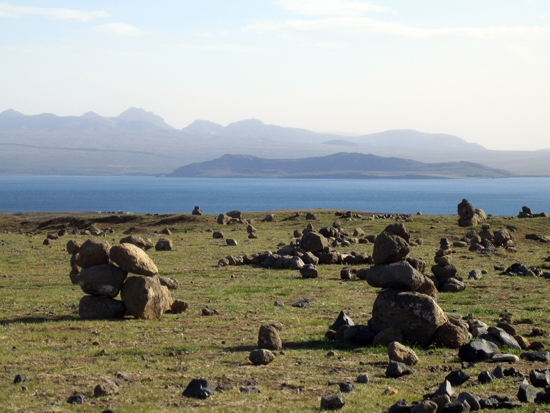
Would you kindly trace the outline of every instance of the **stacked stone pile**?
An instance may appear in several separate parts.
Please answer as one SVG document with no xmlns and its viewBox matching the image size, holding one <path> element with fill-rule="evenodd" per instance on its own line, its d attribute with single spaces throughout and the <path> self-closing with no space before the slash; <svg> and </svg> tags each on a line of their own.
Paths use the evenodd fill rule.
<svg viewBox="0 0 550 413">
<path fill-rule="evenodd" d="M 220 214 L 217 218 L 217 223 L 221 225 L 236 224 L 244 224 L 246 223 L 243 216 L 241 211 L 235 210 L 234 211 L 230 211 L 224 214 Z"/>
<path fill-rule="evenodd" d="M 318 264 L 332 264 L 359 265 L 373 263 L 372 258 L 365 253 L 342 253 L 332 249 L 337 246 L 349 246 L 362 242 L 358 239 L 353 237 L 337 221 L 330 227 L 322 228 L 318 232 L 313 230 L 311 223 L 302 231 L 295 229 L 296 240 L 288 245 L 282 244 L 279 250 L 274 253 L 270 251 L 254 254 L 248 254 L 236 257 L 228 256 L 218 261 L 218 265 L 222 266 L 229 265 L 257 265 L 265 268 L 303 270 L 302 275 L 306 278 L 312 278 L 313 271 Z M 248 225 L 249 238 L 257 237 L 256 229 L 252 225 Z M 359 236 L 364 236 L 364 231 L 357 227 L 353 232 Z M 368 243 L 368 237 L 364 237 L 362 243 Z M 311 274 L 309 276 L 303 274 Z"/>
<path fill-rule="evenodd" d="M 479 234 L 474 230 L 470 230 L 463 239 L 469 246 L 469 251 L 485 254 L 498 252 L 499 250 L 505 250 L 509 252 L 517 252 L 517 246 L 508 230 L 504 228 L 498 231 L 494 232 L 491 229 L 490 224 L 484 223 Z"/>
<path fill-rule="evenodd" d="M 373 251 L 374 267 L 357 270 L 357 276 L 366 280 L 374 288 L 382 288 L 373 305 L 372 317 L 367 326 L 355 325 L 343 312 L 329 329 L 327 338 L 348 340 L 361 345 L 384 344 L 395 341 L 402 341 L 427 345 L 433 342 L 463 344 L 468 340 L 467 330 L 454 318 L 449 318 L 437 304 L 438 291 L 432 279 L 422 273 L 426 264 L 421 260 L 408 257 L 411 250 L 409 243 L 410 233 L 403 223 L 395 223 L 388 226 L 376 239 Z"/>
<path fill-rule="evenodd" d="M 134 241 L 143 246 L 143 249 L 131 243 L 123 243 L 112 247 L 106 242 L 70 240 L 67 244 L 67 250 L 71 257 L 71 270 L 70 277 L 73 284 L 78 284 L 86 295 L 80 300 L 79 309 L 79 314 L 82 318 L 93 319 L 101 319 L 120 318 L 128 314 L 136 318 L 149 319 L 160 319 L 163 313 L 168 311 L 179 312 L 185 311 L 188 305 L 181 301 L 172 299 L 169 288 L 177 288 L 177 281 L 159 278 L 157 267 L 144 250 L 150 247 L 146 241 L 135 236 Z M 120 294 L 121 300 L 114 299 Z M 129 272 L 136 275 L 128 276 Z"/>
<path fill-rule="evenodd" d="M 203 214 L 203 213 L 199 206 L 195 206 L 192 212 L 192 215 L 196 215 L 199 216 Z"/>
<path fill-rule="evenodd" d="M 467 199 L 463 199 L 461 203 L 457 207 L 459 218 L 458 225 L 462 227 L 471 227 L 476 226 L 483 220 L 487 219 L 487 215 L 485 213 L 482 209 L 475 209 L 472 204 Z"/>
<path fill-rule="evenodd" d="M 532 218 L 543 217 L 547 217 L 549 216 L 546 212 L 538 213 L 534 213 L 531 208 L 527 206 L 523 206 L 521 211 L 519 212 L 518 217 L 519 218 Z"/>
<path fill-rule="evenodd" d="M 440 247 L 435 256 L 434 260 L 436 264 L 431 269 L 435 279 L 435 284 L 440 292 L 459 292 L 465 290 L 467 285 L 463 282 L 461 277 L 457 276 L 457 269 L 452 263 L 452 250 L 448 239 L 443 237 L 440 241 Z"/>
</svg>

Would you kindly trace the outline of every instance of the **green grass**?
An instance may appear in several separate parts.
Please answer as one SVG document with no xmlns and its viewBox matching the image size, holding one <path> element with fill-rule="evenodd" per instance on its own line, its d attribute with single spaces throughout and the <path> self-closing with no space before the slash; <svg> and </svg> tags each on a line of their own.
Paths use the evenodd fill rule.
<svg viewBox="0 0 550 413">
<path fill-rule="evenodd" d="M 3 412 L 97 412 L 110 407 L 119 412 L 242 412 L 246 411 L 307 412 L 318 411 L 321 397 L 339 392 L 337 386 L 329 386 L 328 381 L 354 381 L 359 374 L 367 373 L 371 381 L 366 385 L 356 384 L 356 391 L 348 395 L 345 411 L 383 412 L 399 399 L 417 401 L 432 388 L 439 385 L 450 369 L 460 368 L 456 349 L 414 347 L 420 359 L 414 375 L 396 379 L 385 378 L 386 347 L 357 347 L 348 343 L 325 340 L 324 333 L 342 309 L 358 324 L 367 324 L 377 291 L 361 280 L 340 281 L 341 265 L 319 266 L 320 279 L 302 280 L 297 271 L 260 269 L 249 266 L 217 267 L 219 258 L 279 249 L 278 242 L 290 243 L 294 229 L 304 229 L 307 223 L 303 217 L 295 221 L 281 221 L 291 213 L 280 213 L 281 222 L 261 223 L 265 213 L 244 215 L 253 221 L 260 237 L 249 241 L 243 224 L 238 232 L 215 224 L 215 216 L 204 216 L 193 222 L 182 221 L 168 227 L 172 230 L 173 252 L 148 251 L 163 276 L 176 278 L 181 285 L 172 295 L 191 304 L 189 310 L 181 315 L 165 314 L 161 320 L 90 321 L 78 318 L 77 307 L 83 291 L 69 283 L 69 258 L 64 247 L 68 239 L 88 237 L 68 235 L 54 242 L 52 248 L 41 244 L 47 232 L 54 232 L 62 225 L 37 230 L 39 222 L 29 217 L 5 216 L 0 219 L 0 230 L 11 231 L 0 235 L 0 331 L 0 396 Z M 462 293 L 440 295 L 440 306 L 446 311 L 455 311 L 464 316 L 469 314 L 495 326 L 503 309 L 513 312 L 513 324 L 520 334 L 527 335 L 534 326 L 550 330 L 549 279 L 500 276 L 493 265 L 508 266 L 517 261 L 542 268 L 550 245 L 524 239 L 526 233 L 550 234 L 550 219 L 529 220 L 489 218 L 493 231 L 513 224 L 518 254 L 481 255 L 457 248 L 452 261 L 464 279 L 474 267 L 489 271 Z M 455 216 L 413 216 L 414 222 L 406 224 L 424 244 L 413 248 L 411 256 L 425 258 L 430 268 L 441 237 L 459 241 L 469 229 L 457 227 Z M 270 366 L 251 366 L 247 354 L 256 347 L 260 324 L 282 322 L 283 349 Z M 489 385 L 472 386 L 479 372 L 495 368 L 492 363 L 480 363 L 468 373 L 474 378 L 456 391 L 470 390 L 483 397 L 493 394 L 507 395 L 514 399 L 519 383 L 510 377 Z M 93 224 L 101 228 L 112 228 L 116 232 L 102 239 L 115 245 L 128 228 L 140 226 L 135 234 L 156 239 L 167 236 L 154 233 L 166 227 L 150 225 L 165 217 L 144 216 L 126 224 Z M 234 387 L 207 400 L 184 399 L 181 393 L 191 378 L 205 377 L 215 385 L 229 378 Z M 356 220 L 341 222 L 348 232 L 359 226 L 368 234 L 379 234 L 392 220 Z M 120 394 L 96 399 L 92 389 L 105 378 L 117 379 L 121 385 Z M 337 218 L 330 211 L 314 211 L 319 219 L 312 223 L 316 229 L 331 225 Z M 237 247 L 227 247 L 222 240 L 214 240 L 208 229 L 220 230 L 240 243 Z M 343 252 L 372 253 L 373 244 L 356 244 L 349 248 L 337 248 Z M 240 393 L 239 388 L 253 382 L 263 391 L 260 395 Z M 83 394 L 87 400 L 80 406 L 65 404 L 68 395 Z M 519 363 L 516 367 L 527 374 L 532 368 L 547 368 L 539 363 Z M 17 373 L 27 374 L 29 382 L 15 385 L 11 382 Z M 291 304 L 304 298 L 311 299 L 309 308 L 293 308 Z M 219 315 L 201 316 L 205 307 L 218 311 Z M 116 378 L 117 371 L 129 375 L 130 383 Z M 531 412 L 538 406 L 526 405 L 518 412 Z M 276 299 L 284 302 L 284 307 L 273 306 Z M 82 217 L 85 223 L 95 217 Z M 549 337 L 538 337 L 545 344 Z"/>
</svg>

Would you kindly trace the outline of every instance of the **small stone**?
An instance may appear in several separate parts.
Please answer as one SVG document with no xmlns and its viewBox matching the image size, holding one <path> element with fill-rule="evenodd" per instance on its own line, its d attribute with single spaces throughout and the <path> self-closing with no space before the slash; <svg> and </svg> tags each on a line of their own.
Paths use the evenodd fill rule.
<svg viewBox="0 0 550 413">
<path fill-rule="evenodd" d="M 256 349 L 251 352 L 249 356 L 249 360 L 255 365 L 266 365 L 270 363 L 274 360 L 275 356 L 274 355 L 270 350 L 264 349 Z"/>
<path fill-rule="evenodd" d="M 346 401 L 343 395 L 339 394 L 336 395 L 324 397 L 321 400 L 321 410 L 334 410 L 343 408 L 346 403 Z"/>
<path fill-rule="evenodd" d="M 369 378 L 367 374 L 361 374 L 359 375 L 358 375 L 357 379 L 356 379 L 358 383 L 367 384 L 369 382 Z"/>
<path fill-rule="evenodd" d="M 205 399 L 215 394 L 215 391 L 213 387 L 207 380 L 201 379 L 192 379 L 182 394 L 185 397 L 190 397 L 194 398 Z"/>
<path fill-rule="evenodd" d="M 83 404 L 85 399 L 83 395 L 75 395 L 68 397 L 67 402 L 67 403 L 72 404 Z"/>
<path fill-rule="evenodd" d="M 496 380 L 496 378 L 491 372 L 487 371 L 482 371 L 478 376 L 478 381 L 481 383 L 485 384 L 490 383 Z"/>
<path fill-rule="evenodd" d="M 470 375 L 469 375 L 462 370 L 455 370 L 448 374 L 445 378 L 445 380 L 450 382 L 449 383 L 453 386 L 459 386 L 461 385 L 470 379 Z"/>
<path fill-rule="evenodd" d="M 394 361 L 390 361 L 388 365 L 385 373 L 387 377 L 400 377 L 404 375 L 412 374 L 413 370 L 409 368 L 406 364 Z"/>
<path fill-rule="evenodd" d="M 472 393 L 468 392 L 463 392 L 458 395 L 457 401 L 462 401 L 462 400 L 466 401 L 469 405 L 471 411 L 476 411 L 480 410 L 480 397 Z"/>
<path fill-rule="evenodd" d="M 274 302 L 274 306 L 280 307 L 284 307 L 285 305 L 285 303 L 283 301 L 277 300 Z"/>
<path fill-rule="evenodd" d="M 405 400 L 400 400 L 393 405 L 392 405 L 388 411 L 388 413 L 410 413 L 412 409 L 414 406 L 410 404 Z"/>
<path fill-rule="evenodd" d="M 355 386 L 350 382 L 341 382 L 343 383 L 339 383 L 340 391 L 343 393 L 349 393 L 355 391 Z"/>
<path fill-rule="evenodd" d="M 497 366 L 493 371 L 492 373 L 495 378 L 498 379 L 503 379 L 504 377 L 503 370 L 501 366 Z"/>
<path fill-rule="evenodd" d="M 492 361 L 498 363 L 502 363 L 506 362 L 510 363 L 514 363 L 519 361 L 519 357 L 513 354 L 501 353 L 503 354 L 496 354 L 492 357 Z"/>
<path fill-rule="evenodd" d="M 262 393 L 260 389 L 256 386 L 242 386 L 240 389 L 241 394 L 242 393 L 249 394 L 260 394 Z"/>
<path fill-rule="evenodd" d="M 398 362 L 403 363 L 410 366 L 416 364 L 419 360 L 415 352 L 411 349 L 405 346 L 400 343 L 395 341 L 396 342 L 391 342 L 388 346 L 388 355 L 391 360 Z"/>
<path fill-rule="evenodd" d="M 119 391 L 119 386 L 115 381 L 111 380 L 106 380 L 106 381 L 97 385 L 94 389 L 94 396 L 97 397 L 103 397 L 109 395 L 117 394 Z"/>
<path fill-rule="evenodd" d="M 436 413 L 438 406 L 436 403 L 430 400 L 424 400 L 416 405 L 411 409 L 411 413 Z"/>
<path fill-rule="evenodd" d="M 22 374 L 19 374 L 15 376 L 13 383 L 16 384 L 29 381 L 28 380 L 28 377 L 26 375 Z"/>
<path fill-rule="evenodd" d="M 450 382 L 446 380 L 440 385 L 440 386 L 437 391 L 432 394 L 431 396 L 432 398 L 437 397 L 444 395 L 446 395 L 450 397 L 450 398 L 454 397 L 455 393 Z"/>
</svg>

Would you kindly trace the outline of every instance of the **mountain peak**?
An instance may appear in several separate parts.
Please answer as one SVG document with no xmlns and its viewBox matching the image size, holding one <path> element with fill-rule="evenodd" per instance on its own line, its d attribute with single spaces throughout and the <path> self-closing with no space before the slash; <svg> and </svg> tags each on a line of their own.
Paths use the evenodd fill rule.
<svg viewBox="0 0 550 413">
<path fill-rule="evenodd" d="M 80 116 L 82 117 L 80 118 L 86 119 L 90 119 L 98 117 L 100 117 L 100 115 L 92 111 L 89 111 Z"/>
<path fill-rule="evenodd" d="M 28 115 L 25 115 L 12 109 L 8 109 L 0 113 L 0 119 L 14 118 L 17 117 L 24 117 Z"/>
<path fill-rule="evenodd" d="M 165 123 L 163 118 L 155 114 L 151 111 L 147 111 L 141 108 L 131 107 L 117 116 L 117 118 L 128 121 L 149 122 L 155 125 L 160 129 L 175 129 L 169 125 Z"/>
</svg>

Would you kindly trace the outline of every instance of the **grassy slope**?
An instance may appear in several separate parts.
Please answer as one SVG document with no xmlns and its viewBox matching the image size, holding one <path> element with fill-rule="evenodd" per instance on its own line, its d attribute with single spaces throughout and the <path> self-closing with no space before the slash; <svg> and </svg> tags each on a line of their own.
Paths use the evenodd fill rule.
<svg viewBox="0 0 550 413">
<path fill-rule="evenodd" d="M 83 291 L 69 282 L 69 258 L 63 246 L 73 235 L 59 239 L 51 248 L 41 244 L 48 228 L 37 232 L 38 220 L 12 215 L 0 216 L 0 235 L 0 379 L 0 397 L 4 411 L 51 412 L 96 412 L 110 405 L 119 412 L 179 412 L 183 406 L 189 411 L 239 412 L 243 411 L 308 412 L 318 409 L 320 397 L 338 392 L 337 386 L 329 386 L 327 381 L 354 381 L 360 373 L 367 373 L 371 380 L 367 385 L 356 384 L 356 391 L 346 396 L 348 403 L 343 411 L 382 412 L 399 399 L 417 400 L 442 381 L 449 370 L 460 368 L 456 350 L 433 348 L 416 348 L 421 361 L 415 368 L 416 375 L 390 380 L 384 376 L 387 359 L 385 348 L 360 348 L 323 339 L 327 327 L 343 308 L 358 323 L 367 323 L 377 291 L 362 281 L 343 282 L 339 279 L 340 265 L 320 266 L 320 279 L 301 279 L 297 271 L 260 269 L 246 266 L 216 268 L 215 264 L 221 257 L 278 249 L 279 242 L 290 243 L 294 229 L 304 229 L 305 219 L 266 224 L 259 221 L 266 214 L 247 214 L 246 218 L 253 220 L 261 238 L 249 241 L 244 227 L 223 227 L 225 235 L 239 240 L 238 247 L 227 247 L 222 240 L 213 240 L 207 229 L 220 229 L 212 215 L 196 221 L 183 221 L 170 225 L 175 250 L 170 252 L 149 251 L 163 276 L 175 277 L 182 285 L 172 296 L 190 303 L 189 311 L 180 315 L 167 314 L 159 322 L 128 319 L 121 321 L 86 321 L 78 318 L 77 305 Z M 550 331 L 549 307 L 547 301 L 549 281 L 541 278 L 514 278 L 498 275 L 492 267 L 498 264 L 507 266 L 518 260 L 529 266 L 543 267 L 550 245 L 524 239 L 526 233 L 550 234 L 550 219 L 527 219 L 489 218 L 493 230 L 513 225 L 519 246 L 517 254 L 482 255 L 456 249 L 454 263 L 465 278 L 470 270 L 478 268 L 489 271 L 482 280 L 472 282 L 466 291 L 456 294 L 442 294 L 439 303 L 445 311 L 456 311 L 464 316 L 471 313 L 491 325 L 496 325 L 501 311 L 508 309 L 514 313 L 513 321 L 520 334 L 528 334 L 534 325 Z M 408 225 L 425 243 L 413 249 L 412 256 L 422 258 L 431 263 L 441 237 L 459 240 L 468 230 L 458 227 L 454 216 L 418 216 Z M 283 322 L 283 351 L 270 366 L 256 367 L 248 363 L 248 354 L 256 345 L 259 325 L 271 322 Z M 483 396 L 498 394 L 515 398 L 520 379 L 507 378 L 488 385 L 476 385 L 477 373 L 496 367 L 490 363 L 480 363 L 468 371 L 473 380 L 460 387 Z M 203 401 L 183 398 L 181 394 L 190 379 L 205 377 L 216 384 L 229 379 L 235 388 Z M 138 221 L 120 225 L 97 224 L 100 228 L 112 227 L 116 232 L 105 239 L 114 245 L 131 225 L 155 241 L 162 226 L 150 226 L 164 217 L 140 216 Z M 93 398 L 93 387 L 106 378 L 116 379 L 122 386 L 120 394 L 99 399 Z M 355 220 L 342 222 L 345 229 L 361 227 L 369 234 L 379 234 L 390 220 Z M 332 212 L 316 212 L 320 220 L 312 222 L 317 229 L 329 225 L 336 219 Z M 71 394 L 85 394 L 86 402 L 81 407 L 64 403 Z M 545 364 L 520 362 L 515 367 L 526 373 L 535 368 L 546 369 Z M 260 395 L 241 393 L 239 388 L 253 382 L 263 391 Z M 307 297 L 312 303 L 308 309 L 293 308 L 289 304 Z M 372 245 L 359 244 L 345 250 L 372 253 Z M 11 384 L 18 373 L 26 374 L 31 381 L 21 384 Z M 208 307 L 221 313 L 210 317 L 201 317 L 201 309 Z M 114 378 L 116 372 L 126 373 L 134 381 L 128 382 Z M 274 307 L 274 300 L 283 300 L 285 307 Z M 384 394 L 389 386 L 397 390 L 397 394 Z M 536 407 L 527 405 L 520 412 L 531 412 Z M 19 234 L 20 227 L 34 235 Z"/>
</svg>

